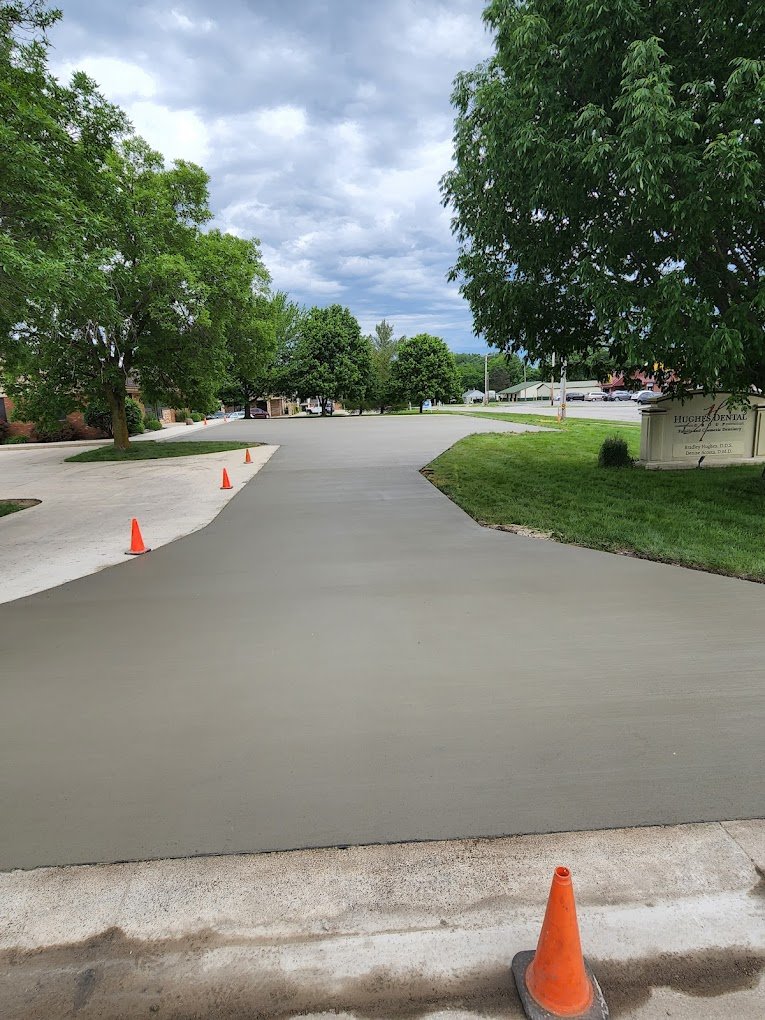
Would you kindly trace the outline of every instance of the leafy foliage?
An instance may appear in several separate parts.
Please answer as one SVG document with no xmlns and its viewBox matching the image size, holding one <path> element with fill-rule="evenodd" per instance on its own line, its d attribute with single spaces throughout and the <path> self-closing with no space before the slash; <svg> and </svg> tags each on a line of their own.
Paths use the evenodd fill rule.
<svg viewBox="0 0 765 1020">
<path fill-rule="evenodd" d="M 108 436 L 113 436 L 113 425 L 111 409 L 105 399 L 94 399 L 84 411 L 83 418 L 86 424 L 103 432 Z M 129 435 L 141 434 L 144 430 L 144 418 L 142 409 L 140 404 L 132 398 L 127 398 L 125 402 L 125 414 Z"/>
<path fill-rule="evenodd" d="M 586 357 L 605 346 L 619 371 L 656 370 L 659 380 L 678 393 L 693 387 L 742 393 L 765 384 L 765 131 L 762 114 L 765 103 L 765 6 L 745 0 L 678 4 L 670 0 L 617 0 L 605 5 L 588 0 L 490 0 L 483 16 L 497 43 L 494 58 L 455 80 L 455 169 L 442 181 L 444 200 L 452 207 L 460 250 L 453 272 L 472 308 L 476 330 L 501 349 L 526 350 L 533 360 L 559 355 Z"/>
<path fill-rule="evenodd" d="M 45 407 L 48 425 L 94 398 L 108 401 L 116 445 L 129 446 L 125 406 L 127 380 L 134 377 L 148 402 L 180 402 L 203 407 L 212 404 L 231 364 L 234 346 L 248 331 L 256 284 L 268 281 L 255 243 L 200 229 L 210 218 L 207 174 L 199 167 L 181 160 L 166 168 L 162 156 L 132 134 L 123 113 L 103 100 L 94 83 L 78 72 L 64 88 L 48 70 L 45 30 L 57 15 L 34 2 L 0 7 L 0 176 L 4 180 L 0 212 L 0 351 L 10 393 L 31 420 L 42 421 L 31 409 Z"/>
<path fill-rule="evenodd" d="M 405 399 L 418 404 L 421 412 L 425 399 L 448 401 L 457 395 L 459 387 L 454 357 L 442 338 L 427 334 L 419 334 L 411 338 L 405 338 L 400 343 L 393 370 L 393 375 L 396 389 Z"/>
<path fill-rule="evenodd" d="M 334 400 L 363 398 L 366 388 L 370 384 L 371 360 L 368 343 L 363 340 L 358 322 L 348 309 L 335 304 L 327 308 L 312 307 L 302 320 L 293 359 L 291 379 L 295 391 L 301 399 L 319 396 L 323 414 L 327 414 Z"/>
</svg>

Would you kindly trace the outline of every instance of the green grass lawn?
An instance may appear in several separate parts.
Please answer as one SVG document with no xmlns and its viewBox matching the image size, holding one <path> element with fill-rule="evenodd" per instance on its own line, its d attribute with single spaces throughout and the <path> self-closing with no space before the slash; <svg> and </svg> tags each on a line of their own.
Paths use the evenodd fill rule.
<svg viewBox="0 0 765 1020">
<path fill-rule="evenodd" d="M 218 441 L 214 442 L 166 442 L 146 441 L 133 444 L 127 451 L 117 449 L 113 446 L 108 446 L 93 448 L 66 458 L 66 462 L 138 461 L 180 457 L 223 452 L 248 448 L 252 449 L 261 444 L 253 443 Z"/>
<path fill-rule="evenodd" d="M 26 504 L 11 500 L 0 500 L 0 517 L 8 515 L 26 508 Z"/>
<path fill-rule="evenodd" d="M 649 558 L 761 581 L 765 580 L 765 484 L 760 466 L 676 471 L 647 471 L 641 468 L 603 469 L 597 466 L 598 449 L 606 436 L 624 436 L 634 457 L 639 453 L 639 427 L 569 419 L 563 426 L 531 414 L 532 424 L 552 425 L 556 431 L 544 433 L 472 435 L 464 439 L 433 461 L 427 472 L 429 479 L 479 522 L 492 525 L 519 526 L 548 533 L 558 541 Z"/>
</svg>

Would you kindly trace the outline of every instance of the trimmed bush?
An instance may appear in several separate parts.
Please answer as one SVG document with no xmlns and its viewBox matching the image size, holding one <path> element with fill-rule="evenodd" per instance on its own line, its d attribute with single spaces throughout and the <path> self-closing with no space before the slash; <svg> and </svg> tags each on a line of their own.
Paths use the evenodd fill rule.
<svg viewBox="0 0 765 1020">
<path fill-rule="evenodd" d="M 598 463 L 600 467 L 612 468 L 633 467 L 633 460 L 629 454 L 627 442 L 623 438 L 614 436 L 606 438 L 601 445 L 598 457 Z"/>
<path fill-rule="evenodd" d="M 202 421 L 203 416 L 199 412 L 193 411 L 190 416 L 195 423 Z"/>
<path fill-rule="evenodd" d="M 153 431 L 157 431 L 163 428 L 162 424 L 157 418 L 153 417 L 147 417 L 144 422 L 146 430 Z"/>
<path fill-rule="evenodd" d="M 101 399 L 91 401 L 83 416 L 86 424 L 103 432 L 109 436 L 113 436 L 111 412 L 106 401 Z M 126 401 L 126 416 L 129 435 L 141 434 L 145 431 L 141 405 L 132 398 L 128 397 Z"/>
<path fill-rule="evenodd" d="M 19 434 L 11 437 L 5 440 L 5 445 L 18 445 L 25 444 L 30 442 L 30 438 L 28 436 Z"/>
<path fill-rule="evenodd" d="M 67 442 L 73 440 L 76 436 L 75 428 L 67 421 L 62 421 L 52 425 L 36 423 L 32 432 L 32 438 L 41 443 L 46 443 Z"/>
</svg>

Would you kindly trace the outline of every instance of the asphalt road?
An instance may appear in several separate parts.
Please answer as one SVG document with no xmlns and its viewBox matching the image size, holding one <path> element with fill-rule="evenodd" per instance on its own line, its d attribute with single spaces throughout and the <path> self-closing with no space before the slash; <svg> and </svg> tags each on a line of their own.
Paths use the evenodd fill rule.
<svg viewBox="0 0 765 1020">
<path fill-rule="evenodd" d="M 511 431 L 504 423 L 435 415 L 230 423 L 214 428 L 214 438 L 237 437 L 283 444 L 271 460 L 206 529 L 115 568 L 1 607 L 0 868 L 371 842 L 609 827 L 755 816 L 765 813 L 762 777 L 765 710 L 761 663 L 765 588 L 755 584 L 481 529 L 425 480 L 417 468 L 469 431 Z"/>
<path fill-rule="evenodd" d="M 568 417 L 590 419 L 607 422 L 616 422 L 639 425 L 641 421 L 641 407 L 632 401 L 568 401 L 566 412 Z M 558 405 L 551 405 L 548 401 L 528 401 L 492 404 L 485 407 L 479 403 L 469 408 L 471 413 L 482 413 L 486 411 L 491 413 L 524 414 L 532 414 L 556 417 L 558 413 Z M 454 410 L 466 410 L 465 405 L 455 405 Z"/>
</svg>

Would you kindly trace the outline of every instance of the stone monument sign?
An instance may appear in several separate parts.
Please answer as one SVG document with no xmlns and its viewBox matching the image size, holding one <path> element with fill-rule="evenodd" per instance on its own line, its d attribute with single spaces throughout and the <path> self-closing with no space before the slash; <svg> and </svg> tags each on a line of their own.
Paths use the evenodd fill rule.
<svg viewBox="0 0 765 1020">
<path fill-rule="evenodd" d="M 724 466 L 736 464 L 765 462 L 765 397 L 750 395 L 748 406 L 726 394 L 706 395 L 697 393 L 683 401 L 661 396 L 642 411 L 640 463 L 649 468 L 695 468 L 703 460 L 703 466 Z"/>
</svg>

